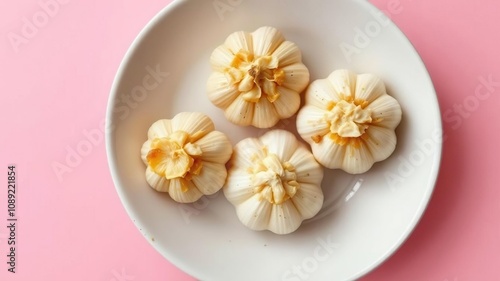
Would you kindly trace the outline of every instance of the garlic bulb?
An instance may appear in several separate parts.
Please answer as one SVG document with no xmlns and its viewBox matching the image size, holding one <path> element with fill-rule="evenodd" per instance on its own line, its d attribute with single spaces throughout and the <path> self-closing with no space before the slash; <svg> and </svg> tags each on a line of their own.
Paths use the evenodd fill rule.
<svg viewBox="0 0 500 281">
<path fill-rule="evenodd" d="M 191 112 L 181 112 L 171 119 L 162 119 L 153 123 L 148 132 L 148 139 L 143 145 L 141 151 L 141 158 L 147 166 L 146 173 L 146 180 L 151 187 L 160 192 L 168 192 L 171 198 L 177 202 L 188 203 L 196 201 L 203 195 L 210 195 L 221 189 L 227 177 L 227 171 L 225 165 L 232 153 L 232 146 L 225 134 L 218 131 L 214 131 L 215 127 L 209 117 L 201 113 Z"/>
<path fill-rule="evenodd" d="M 297 116 L 297 129 L 302 138 L 310 144 L 316 160 L 327 168 L 339 168 L 351 174 L 358 174 L 368 171 L 375 162 L 384 160 L 390 156 L 396 147 L 396 135 L 394 130 L 400 122 L 402 113 L 399 103 L 392 97 L 387 94 L 383 82 L 377 77 L 371 74 L 356 74 L 347 70 L 336 70 L 325 79 L 317 80 L 311 83 L 305 94 L 305 105 L 299 112 Z"/>
<path fill-rule="evenodd" d="M 226 118 L 235 124 L 244 126 L 251 125 L 260 128 L 268 128 L 274 125 L 281 119 L 289 118 L 296 113 L 300 105 L 300 94 L 305 88 L 309 81 L 309 71 L 301 61 L 301 53 L 296 44 L 286 40 L 281 33 L 274 27 L 262 27 L 251 33 L 241 31 L 233 33 L 225 40 L 224 44 L 216 48 L 211 55 L 210 60 L 213 71 L 208 80 L 207 85 L 208 97 L 213 104 L 225 111 Z"/>
<path fill-rule="evenodd" d="M 315 160 L 311 153 L 297 140 L 293 134 L 283 130 L 271 130 L 258 139 L 254 138 L 248 138 L 241 141 L 235 146 L 233 156 L 230 162 L 227 181 L 223 191 L 227 199 L 235 206 L 237 215 L 242 223 L 253 230 L 263 230 L 267 229 L 278 234 L 286 234 L 295 231 L 304 219 L 310 218 L 317 214 L 323 205 L 323 193 L 320 185 L 323 177 L 323 169 Z"/>
</svg>

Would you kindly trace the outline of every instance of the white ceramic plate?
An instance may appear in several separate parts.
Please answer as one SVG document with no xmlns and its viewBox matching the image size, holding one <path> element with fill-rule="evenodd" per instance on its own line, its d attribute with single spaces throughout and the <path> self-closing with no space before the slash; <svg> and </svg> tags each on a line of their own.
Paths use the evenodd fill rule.
<svg viewBox="0 0 500 281">
<path fill-rule="evenodd" d="M 265 0 L 223 0 L 207 1 L 185 0 L 171 3 L 149 23 L 132 45 L 119 70 L 110 97 L 108 111 L 107 147 L 110 167 L 117 191 L 130 217 L 153 247 L 182 270 L 201 280 L 352 280 L 364 275 L 389 257 L 407 238 L 419 220 L 431 196 L 438 172 L 441 152 L 441 120 L 434 88 L 426 70 L 416 51 L 397 27 L 366 1 L 339 0 L 335 1 Z M 280 236 L 267 232 L 254 232 L 244 227 L 237 218 L 234 210 L 221 193 L 193 204 L 181 205 L 172 201 L 167 194 L 160 194 L 148 187 L 144 177 L 144 166 L 140 159 L 140 150 L 150 124 L 161 118 L 170 118 L 180 111 L 200 111 L 209 115 L 215 122 L 217 129 L 228 134 L 233 144 L 245 137 L 260 135 L 265 131 L 231 125 L 224 117 L 222 111 L 214 107 L 206 98 L 205 84 L 210 72 L 209 55 L 230 33 L 240 30 L 252 31 L 263 25 L 270 25 L 280 29 L 287 39 L 298 44 L 303 53 L 303 61 L 309 67 L 312 80 L 325 77 L 335 69 L 348 68 L 359 73 L 368 72 L 377 74 L 385 81 L 389 93 L 399 100 L 403 110 L 403 119 L 397 130 L 398 144 L 396 151 L 388 160 L 377 164 L 367 173 L 355 177 L 340 171 L 327 171 L 323 183 L 326 205 L 317 217 L 305 223 L 293 234 Z M 294 130 L 294 120 L 277 125 Z"/>
</svg>

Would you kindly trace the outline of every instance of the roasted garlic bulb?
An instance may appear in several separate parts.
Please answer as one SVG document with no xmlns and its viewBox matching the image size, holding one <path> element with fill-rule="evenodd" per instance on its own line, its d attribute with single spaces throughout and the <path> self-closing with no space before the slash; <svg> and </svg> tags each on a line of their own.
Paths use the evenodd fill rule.
<svg viewBox="0 0 500 281">
<path fill-rule="evenodd" d="M 379 78 L 371 74 L 362 74 L 358 75 L 348 70 L 336 70 L 325 79 L 320 79 L 312 82 L 305 93 L 305 105 L 299 112 L 297 116 L 297 129 L 302 138 L 311 145 L 313 155 L 319 163 L 328 168 L 339 168 L 351 174 L 358 174 L 368 171 L 375 162 L 384 160 L 390 156 L 396 147 L 396 138 L 395 129 L 400 122 L 402 113 L 399 103 L 392 97 L 387 94 L 384 84 Z"/>
<path fill-rule="evenodd" d="M 153 123 L 148 132 L 148 139 L 143 145 L 141 151 L 141 157 L 146 166 L 146 180 L 151 187 L 160 192 L 168 192 L 171 198 L 177 202 L 186 203 L 194 202 L 204 195 L 210 195 L 220 190 L 225 182 L 227 175 L 225 164 L 232 155 L 232 146 L 225 134 L 215 130 L 214 124 L 209 117 L 201 113 L 193 112 L 181 112 L 171 119 L 162 119 Z"/>
<path fill-rule="evenodd" d="M 317 214 L 323 205 L 323 195 L 321 187 L 321 183 L 323 176 L 323 169 L 316 161 L 308 149 L 297 140 L 293 134 L 283 130 L 273 130 L 258 138 L 248 138 L 241 141 L 235 146 L 233 156 L 229 163 L 230 166 L 226 185 L 222 188 L 227 199 L 235 206 L 238 217 L 243 224 L 254 230 L 263 230 L 267 229 L 278 234 L 286 234 L 295 231 L 304 219 L 310 218 Z"/>
<path fill-rule="evenodd" d="M 281 119 L 289 118 L 296 113 L 300 105 L 300 94 L 305 88 L 309 82 L 309 71 L 301 61 L 301 53 L 297 45 L 285 39 L 281 33 L 274 27 L 262 27 L 251 33 L 241 31 L 233 33 L 225 40 L 224 44 L 216 48 L 211 55 L 210 60 L 213 71 L 208 80 L 207 85 L 208 97 L 213 104 L 224 110 L 226 118 L 233 123 L 244 126 L 251 125 L 260 128 L 268 128 L 273 126 Z"/>
</svg>

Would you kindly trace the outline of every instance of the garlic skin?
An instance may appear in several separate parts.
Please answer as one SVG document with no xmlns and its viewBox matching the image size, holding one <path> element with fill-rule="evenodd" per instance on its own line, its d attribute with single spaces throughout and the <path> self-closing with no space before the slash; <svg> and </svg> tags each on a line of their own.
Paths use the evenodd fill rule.
<svg viewBox="0 0 500 281">
<path fill-rule="evenodd" d="M 296 44 L 286 40 L 276 28 L 264 26 L 251 33 L 241 31 L 235 32 L 228 36 L 223 45 L 216 48 L 211 55 L 210 60 L 213 71 L 207 82 L 207 91 L 209 100 L 216 106 L 224 110 L 226 118 L 234 124 L 245 126 L 251 125 L 260 128 L 268 128 L 273 126 L 281 119 L 289 118 L 296 113 L 300 105 L 300 94 L 306 87 L 309 82 L 309 72 L 305 65 L 301 62 L 302 58 L 301 53 Z"/>
<path fill-rule="evenodd" d="M 311 145 L 313 155 L 319 163 L 328 168 L 334 169 L 338 168 L 352 174 L 359 174 L 368 171 L 375 162 L 384 160 L 392 154 L 396 146 L 397 139 L 394 129 L 400 124 L 402 113 L 401 108 L 397 100 L 387 94 L 384 83 L 373 74 L 362 74 L 358 75 L 348 70 L 335 70 L 327 78 L 313 81 L 305 92 L 305 104 L 297 115 L 297 129 L 302 138 Z"/>
<path fill-rule="evenodd" d="M 324 198 L 321 187 L 321 182 L 323 178 L 323 169 L 316 161 L 308 149 L 296 139 L 295 135 L 283 130 L 271 130 L 259 138 L 248 138 L 241 141 L 234 147 L 234 153 L 229 163 L 228 178 L 223 190 L 225 196 L 235 207 L 239 220 L 246 226 L 254 230 L 269 230 L 278 234 L 287 234 L 296 230 L 301 224 L 303 220 L 315 216 L 322 207 Z"/>
<path fill-rule="evenodd" d="M 141 148 L 141 158 L 147 167 L 145 175 L 148 183 L 152 188 L 160 192 L 168 192 L 172 199 L 181 203 L 191 203 L 197 201 L 201 196 L 213 194 L 221 189 L 227 177 L 227 172 L 225 164 L 230 158 L 232 153 L 232 146 L 225 134 L 215 130 L 215 126 L 209 117 L 201 113 L 193 112 L 183 112 L 176 115 L 171 119 L 161 119 L 152 124 L 148 132 L 148 139 Z"/>
</svg>

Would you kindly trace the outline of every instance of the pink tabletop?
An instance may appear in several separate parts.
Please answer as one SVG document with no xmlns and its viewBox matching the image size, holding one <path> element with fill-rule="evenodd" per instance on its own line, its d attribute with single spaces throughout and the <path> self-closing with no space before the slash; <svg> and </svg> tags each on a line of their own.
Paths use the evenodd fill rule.
<svg viewBox="0 0 500 281">
<path fill-rule="evenodd" d="M 102 127 L 110 87 L 119 64 L 131 42 L 147 22 L 171 0 L 120 1 L 23 0 L 25 1 L 0 1 L 0 83 L 3 100 L 0 104 L 2 190 L 0 196 L 0 280 L 92 280 L 115 281 L 146 280 L 195 280 L 167 261 L 149 245 L 132 223 L 120 202 L 108 171 Z M 435 84 L 443 117 L 443 124 L 446 136 L 440 175 L 431 202 L 421 221 L 405 244 L 381 266 L 364 277 L 363 281 L 384 280 L 428 280 L 443 281 L 500 280 L 500 189 L 497 181 L 500 152 L 500 122 L 495 113 L 500 105 L 500 17 L 500 2 L 495 0 L 473 1 L 440 0 L 371 0 L 373 4 L 386 12 L 408 37 L 422 57 Z M 8 212 L 8 174 L 10 165 L 15 165 L 16 201 L 12 216 Z M 15 273 L 9 272 L 10 249 L 11 223 L 15 223 Z"/>
</svg>

